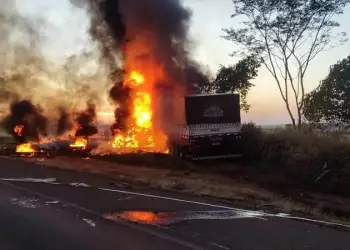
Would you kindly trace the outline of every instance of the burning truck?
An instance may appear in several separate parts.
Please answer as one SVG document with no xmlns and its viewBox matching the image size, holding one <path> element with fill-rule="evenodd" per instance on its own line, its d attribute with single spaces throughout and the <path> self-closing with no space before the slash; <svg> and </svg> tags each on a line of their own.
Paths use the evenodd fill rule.
<svg viewBox="0 0 350 250">
<path fill-rule="evenodd" d="M 187 156 L 193 159 L 226 157 L 239 154 L 240 120 L 238 95 L 220 95 L 190 96 L 188 90 L 193 87 L 192 82 L 210 81 L 190 52 L 191 39 L 188 34 L 192 12 L 178 0 L 133 1 L 123 0 L 94 0 L 84 1 L 70 0 L 76 7 L 85 9 L 90 19 L 89 34 L 94 42 L 103 74 L 101 82 L 110 81 L 112 86 L 105 89 L 115 112 L 110 131 L 112 136 L 105 142 L 100 138 L 96 138 L 96 152 L 103 154 L 121 154 L 145 152 L 152 153 L 171 153 L 181 156 Z M 58 113 L 48 105 L 44 108 L 31 102 L 35 100 L 16 100 L 10 107 L 10 112 L 4 123 L 7 132 L 13 135 L 18 146 L 17 152 L 37 151 L 44 147 L 50 148 L 54 146 L 57 151 L 67 147 L 67 151 L 82 152 L 89 151 L 94 146 L 93 137 L 99 136 L 97 118 L 99 100 L 95 99 L 95 95 L 87 95 L 84 101 L 88 101 L 86 110 L 78 111 L 74 103 L 62 103 L 63 109 Z M 30 98 L 20 92 L 18 98 Z M 50 131 L 50 127 L 57 127 L 57 131 Z M 98 88 L 96 96 L 101 95 Z M 82 99 L 77 97 L 79 105 Z M 67 87 L 67 93 L 72 90 Z"/>
<path fill-rule="evenodd" d="M 241 156 L 241 149 L 240 145 L 241 131 L 240 103 L 238 94 L 199 94 L 195 95 L 188 95 L 183 98 L 184 109 L 182 122 L 178 128 L 171 133 L 169 143 L 170 150 L 173 155 L 194 160 L 207 159 L 216 159 L 237 157 Z"/>
<path fill-rule="evenodd" d="M 175 156 L 194 160 L 227 158 L 240 156 L 241 152 L 240 141 L 241 123 L 239 94 L 200 94 L 175 97 L 169 97 L 170 91 L 161 90 L 161 91 L 148 92 L 140 86 L 147 85 L 147 78 L 140 73 L 133 72 L 127 77 L 124 86 L 134 86 L 129 89 L 131 98 L 129 109 L 129 115 L 126 122 L 121 125 L 117 123 L 112 126 L 112 136 L 109 140 L 110 152 L 116 154 L 141 153 L 156 153 L 171 154 Z M 37 109 L 28 101 L 22 101 L 12 104 L 11 114 L 8 118 L 10 131 L 19 143 L 16 148 L 17 153 L 31 155 L 45 149 L 51 151 L 53 145 L 61 152 L 65 147 L 71 151 L 89 152 L 91 147 L 88 148 L 89 141 L 96 135 L 98 131 L 94 121 L 96 115 L 95 106 L 89 102 L 86 110 L 80 112 L 76 115 L 73 139 L 68 147 L 66 140 L 61 141 L 60 137 L 51 138 L 45 137 L 47 133 L 41 133 L 40 127 L 46 128 L 45 122 L 40 126 L 40 121 L 46 121 Z M 116 109 L 116 119 L 120 111 Z M 62 119 L 57 123 L 60 125 Z M 17 108 L 22 112 L 18 112 Z"/>
</svg>

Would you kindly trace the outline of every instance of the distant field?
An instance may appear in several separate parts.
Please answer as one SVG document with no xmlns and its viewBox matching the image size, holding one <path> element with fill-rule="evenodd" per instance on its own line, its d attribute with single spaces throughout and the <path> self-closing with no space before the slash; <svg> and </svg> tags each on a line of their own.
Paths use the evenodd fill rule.
<svg viewBox="0 0 350 250">
<path fill-rule="evenodd" d="M 13 137 L 7 133 L 2 129 L 0 127 L 0 146 L 4 145 L 5 144 L 10 144 L 14 142 Z"/>
<path fill-rule="evenodd" d="M 0 127 L 0 137 L 12 137 L 2 129 Z"/>
<path fill-rule="evenodd" d="M 270 129 L 285 128 L 286 126 L 286 124 L 276 124 L 264 125 L 260 125 L 256 124 L 259 126 L 263 129 Z"/>
</svg>

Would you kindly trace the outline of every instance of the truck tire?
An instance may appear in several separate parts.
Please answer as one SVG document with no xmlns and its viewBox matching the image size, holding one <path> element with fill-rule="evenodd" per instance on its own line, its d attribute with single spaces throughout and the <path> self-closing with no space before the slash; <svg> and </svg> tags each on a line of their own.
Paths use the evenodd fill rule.
<svg viewBox="0 0 350 250">
<path fill-rule="evenodd" d="M 175 142 L 172 144 L 171 153 L 173 157 L 183 158 L 187 158 L 189 154 L 189 146 L 184 145 L 180 145 Z"/>
<path fill-rule="evenodd" d="M 172 142 L 171 144 L 170 151 L 172 156 L 175 157 L 179 157 L 179 147 L 177 143 L 176 142 Z"/>
<path fill-rule="evenodd" d="M 183 147 L 180 145 L 176 145 L 176 156 L 180 158 L 183 158 Z"/>
<path fill-rule="evenodd" d="M 179 150 L 180 153 L 180 157 L 186 159 L 191 158 L 190 147 L 191 146 L 186 145 L 182 145 Z"/>
</svg>

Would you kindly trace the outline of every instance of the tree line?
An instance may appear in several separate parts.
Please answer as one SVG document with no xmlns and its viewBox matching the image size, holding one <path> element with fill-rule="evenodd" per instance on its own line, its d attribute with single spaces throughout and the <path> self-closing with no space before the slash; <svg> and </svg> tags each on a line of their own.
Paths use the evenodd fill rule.
<svg viewBox="0 0 350 250">
<path fill-rule="evenodd" d="M 329 74 L 320 84 L 317 88 L 309 93 L 305 92 L 306 78 L 310 65 L 320 53 L 347 43 L 347 36 L 346 32 L 334 33 L 339 24 L 335 21 L 335 17 L 342 14 L 345 7 L 349 4 L 350 0 L 232 0 L 234 11 L 231 17 L 235 19 L 240 18 L 241 22 L 237 27 L 224 29 L 224 38 L 238 45 L 238 51 L 233 51 L 232 56 L 238 55 L 244 57 L 235 65 L 221 66 L 214 80 L 200 86 L 202 92 L 213 92 L 220 93 L 235 92 L 241 95 L 242 109 L 247 112 L 250 107 L 246 100 L 248 91 L 254 86 L 251 81 L 257 76 L 260 66 L 265 67 L 274 79 L 294 129 L 300 129 L 303 121 L 316 126 L 320 124 L 331 123 L 338 125 L 345 125 L 350 123 L 350 56 L 331 66 Z"/>
</svg>

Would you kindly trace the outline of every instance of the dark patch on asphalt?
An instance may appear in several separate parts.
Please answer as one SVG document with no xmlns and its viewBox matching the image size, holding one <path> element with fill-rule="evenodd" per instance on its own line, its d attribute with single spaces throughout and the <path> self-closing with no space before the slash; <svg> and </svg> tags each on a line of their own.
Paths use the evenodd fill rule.
<svg viewBox="0 0 350 250">
<path fill-rule="evenodd" d="M 242 211 L 228 210 L 226 211 L 194 211 L 172 212 L 163 212 L 141 211 L 126 211 L 115 213 L 106 214 L 104 217 L 108 219 L 116 221 L 120 220 L 120 219 L 139 223 L 143 224 L 160 225 L 166 225 L 188 220 L 227 220 L 247 218 L 262 218 L 266 215 L 264 213 L 249 211 Z"/>
</svg>

